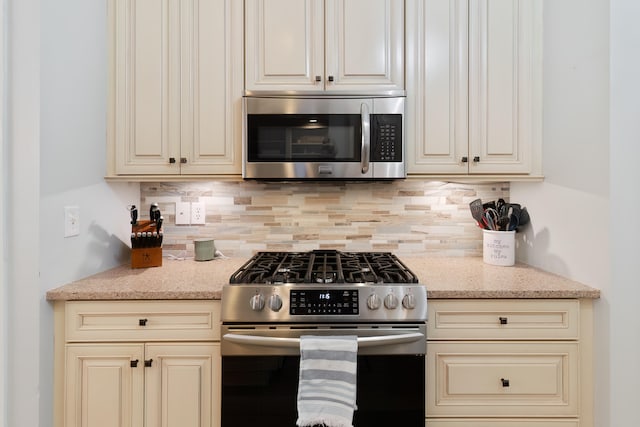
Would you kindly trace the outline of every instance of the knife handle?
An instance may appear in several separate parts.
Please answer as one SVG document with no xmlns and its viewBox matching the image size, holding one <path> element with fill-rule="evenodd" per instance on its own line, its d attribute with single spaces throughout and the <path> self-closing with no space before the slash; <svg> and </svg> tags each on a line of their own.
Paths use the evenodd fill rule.
<svg viewBox="0 0 640 427">
<path fill-rule="evenodd" d="M 138 212 L 136 207 L 135 205 L 131 205 L 130 209 L 131 225 L 136 225 L 137 223 Z"/>
<path fill-rule="evenodd" d="M 159 210 L 158 203 L 151 203 L 150 208 L 149 217 L 152 222 L 158 221 L 157 220 L 160 216 L 160 212 Z"/>
</svg>

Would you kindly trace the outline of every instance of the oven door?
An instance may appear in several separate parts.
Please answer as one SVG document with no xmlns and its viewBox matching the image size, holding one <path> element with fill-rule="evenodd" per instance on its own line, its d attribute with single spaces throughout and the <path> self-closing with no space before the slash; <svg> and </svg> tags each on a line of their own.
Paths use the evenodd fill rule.
<svg viewBox="0 0 640 427">
<path fill-rule="evenodd" d="M 257 425 L 268 427 L 295 427 L 297 416 L 296 402 L 300 359 L 299 354 L 299 336 L 304 335 L 357 335 L 358 339 L 357 406 L 354 416 L 354 427 L 387 427 L 391 425 L 400 425 L 404 427 L 424 427 L 425 417 L 425 363 L 426 341 L 424 324 L 404 325 L 337 325 L 313 327 L 301 325 L 267 326 L 223 326 L 222 349 L 222 427 L 243 427 Z"/>
<path fill-rule="evenodd" d="M 299 98 L 245 98 L 244 132 L 245 150 L 244 178 L 357 178 L 370 177 L 372 173 L 369 166 L 370 134 L 370 113 L 373 105 L 371 99 L 355 99 L 331 98 L 327 99 Z"/>
</svg>

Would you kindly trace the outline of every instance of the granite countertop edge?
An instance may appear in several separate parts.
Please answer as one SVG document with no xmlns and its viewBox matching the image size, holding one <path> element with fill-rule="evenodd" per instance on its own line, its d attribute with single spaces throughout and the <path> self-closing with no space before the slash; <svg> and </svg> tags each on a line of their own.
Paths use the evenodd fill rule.
<svg viewBox="0 0 640 427">
<path fill-rule="evenodd" d="M 427 298 L 438 299 L 534 299 L 596 299 L 600 297 L 599 289 L 523 264 L 507 267 L 487 265 L 479 257 L 401 257 L 401 261 L 407 265 L 427 288 Z M 242 258 L 226 258 L 205 262 L 165 259 L 162 266 L 144 269 L 133 269 L 126 264 L 50 290 L 46 294 L 47 301 L 103 300 L 221 300 L 223 286 L 228 283 L 230 276 L 248 260 Z"/>
</svg>

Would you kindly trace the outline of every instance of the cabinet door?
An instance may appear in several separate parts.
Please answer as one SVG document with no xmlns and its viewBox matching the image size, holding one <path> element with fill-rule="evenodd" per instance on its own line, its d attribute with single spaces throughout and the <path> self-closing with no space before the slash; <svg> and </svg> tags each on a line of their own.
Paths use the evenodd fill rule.
<svg viewBox="0 0 640 427">
<path fill-rule="evenodd" d="M 242 25 L 243 15 L 242 2 L 235 0 L 181 0 L 181 57 L 180 140 L 181 158 L 186 159 L 186 163 L 181 163 L 180 174 L 241 174 L 241 103 L 243 83 L 242 75 L 243 65 L 243 34 Z"/>
<path fill-rule="evenodd" d="M 140 344 L 112 344 L 68 345 L 66 349 L 65 422 L 65 427 L 138 427 L 143 425 L 144 405 L 143 399 L 144 375 L 144 346 Z M 131 366 L 132 361 L 139 361 L 136 367 Z"/>
<path fill-rule="evenodd" d="M 287 90 L 294 91 L 320 91 L 324 89 L 324 0 L 245 0 L 246 49 L 245 54 L 245 89 L 250 92 L 255 91 Z"/>
<path fill-rule="evenodd" d="M 540 106 L 541 72 L 540 67 L 541 6 L 539 0 L 474 0 L 470 2 L 469 23 L 469 95 L 470 99 L 469 117 L 470 158 L 479 160 L 470 162 L 470 173 L 532 173 L 536 145 L 540 146 L 541 116 Z"/>
<path fill-rule="evenodd" d="M 180 169 L 179 164 L 180 115 L 179 105 L 170 100 L 178 99 L 180 87 L 179 16 L 179 2 L 166 0 L 111 0 L 109 4 L 111 44 L 110 48 L 111 78 L 110 96 L 109 139 L 114 145 L 115 174 L 178 174 Z"/>
<path fill-rule="evenodd" d="M 111 78 L 108 133 L 110 174 L 122 175 L 233 174 L 241 173 L 241 126 L 243 15 L 241 2 L 230 0 L 110 0 L 109 15 L 111 42 L 110 48 Z"/>
<path fill-rule="evenodd" d="M 407 169 L 410 174 L 468 174 L 468 146 L 468 0 L 426 0 L 426 1 L 407 1 L 407 53 L 407 103 L 407 142 Z"/>
<path fill-rule="evenodd" d="M 541 78 L 542 2 L 534 0 L 414 0 L 407 3 L 407 56 L 407 122 L 411 124 L 408 129 L 407 157 L 409 174 L 452 175 L 541 175 Z"/>
<path fill-rule="evenodd" d="M 355 93 L 367 93 L 385 91 L 404 91 L 404 0 L 326 0 L 326 28 L 325 32 L 326 48 L 326 79 L 325 90 Z"/>
<path fill-rule="evenodd" d="M 219 425 L 220 411 L 220 369 L 218 365 L 220 359 L 219 344 L 191 343 L 187 344 L 146 344 L 146 360 L 151 362 L 151 366 L 145 368 L 146 410 L 146 426 L 208 427 Z"/>
</svg>

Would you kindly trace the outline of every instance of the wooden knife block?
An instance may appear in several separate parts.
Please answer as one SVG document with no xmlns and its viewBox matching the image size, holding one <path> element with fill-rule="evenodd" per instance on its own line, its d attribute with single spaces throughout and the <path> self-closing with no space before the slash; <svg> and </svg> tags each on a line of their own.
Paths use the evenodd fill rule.
<svg viewBox="0 0 640 427">
<path fill-rule="evenodd" d="M 155 246 L 153 247 L 140 247 L 131 249 L 131 268 L 145 268 L 162 266 L 162 246 Z M 152 232 L 156 230 L 156 223 L 148 220 L 139 220 L 136 225 L 132 225 L 131 233 L 146 232 Z"/>
</svg>

